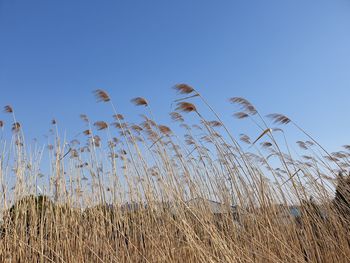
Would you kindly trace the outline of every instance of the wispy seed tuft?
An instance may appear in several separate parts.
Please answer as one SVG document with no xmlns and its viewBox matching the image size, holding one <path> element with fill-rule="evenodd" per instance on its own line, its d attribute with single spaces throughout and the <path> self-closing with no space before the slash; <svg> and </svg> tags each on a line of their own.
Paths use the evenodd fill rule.
<svg viewBox="0 0 350 263">
<path fill-rule="evenodd" d="M 84 130 L 83 133 L 85 135 L 90 135 L 91 134 L 91 130 L 87 129 L 88 130 Z"/>
<path fill-rule="evenodd" d="M 141 97 L 137 97 L 131 100 L 131 102 L 137 106 L 147 106 L 148 104 L 148 102 L 146 101 L 147 100 Z"/>
<path fill-rule="evenodd" d="M 240 136 L 240 140 L 248 144 L 251 144 L 251 141 L 249 136 L 244 134 L 241 134 Z"/>
<path fill-rule="evenodd" d="M 170 128 L 164 125 L 159 125 L 158 127 L 161 133 L 162 133 L 166 135 L 172 134 L 170 133 L 172 132 Z"/>
<path fill-rule="evenodd" d="M 86 114 L 80 114 L 80 118 L 85 122 L 89 122 L 89 120 Z"/>
<path fill-rule="evenodd" d="M 108 128 L 108 124 L 106 122 L 102 121 L 98 121 L 94 123 L 94 126 L 99 130 L 103 130 Z"/>
<path fill-rule="evenodd" d="M 174 87 L 174 89 L 178 91 L 179 93 L 184 94 L 189 94 L 193 92 L 195 90 L 192 87 L 184 83 L 179 83 L 181 84 L 176 84 Z"/>
<path fill-rule="evenodd" d="M 343 148 L 349 151 L 350 151 L 350 145 L 343 145 Z"/>
<path fill-rule="evenodd" d="M 232 103 L 240 105 L 244 111 L 245 110 L 248 114 L 254 115 L 258 112 L 257 111 L 253 105 L 247 100 L 243 98 L 239 97 L 234 97 L 229 99 L 229 101 Z"/>
<path fill-rule="evenodd" d="M 4 108 L 4 112 L 7 113 L 13 113 L 13 109 L 10 105 L 6 105 Z"/>
<path fill-rule="evenodd" d="M 288 124 L 291 120 L 287 117 L 284 115 L 276 113 L 272 114 L 267 115 L 267 117 L 271 119 L 272 119 L 274 123 L 281 124 Z"/>
<path fill-rule="evenodd" d="M 104 90 L 98 89 L 94 91 L 95 96 L 97 100 L 97 102 L 102 102 L 100 101 L 106 102 L 110 101 L 110 98 L 108 94 Z"/>
<path fill-rule="evenodd" d="M 238 112 L 232 115 L 238 119 L 243 119 L 249 117 L 249 115 L 247 113 L 243 112 Z"/>
<path fill-rule="evenodd" d="M 170 115 L 172 120 L 175 121 L 183 122 L 184 120 L 181 114 L 177 112 L 171 112 Z"/>
<path fill-rule="evenodd" d="M 20 130 L 21 126 L 19 122 L 16 122 L 12 124 L 12 131 L 16 133 Z"/>
<path fill-rule="evenodd" d="M 95 135 L 92 139 L 94 144 L 96 147 L 100 147 L 101 140 L 99 136 L 97 135 Z"/>
<path fill-rule="evenodd" d="M 214 120 L 215 121 L 210 121 L 206 123 L 211 127 L 221 127 L 222 125 L 222 123 L 218 121 Z"/>
<path fill-rule="evenodd" d="M 194 111 L 197 112 L 197 110 L 194 104 L 187 102 L 181 102 L 177 104 L 177 106 L 176 110 L 179 110 L 185 112 L 190 112 Z"/>
<path fill-rule="evenodd" d="M 124 116 L 121 114 L 114 114 L 113 117 L 114 119 L 119 120 L 124 120 Z"/>
</svg>

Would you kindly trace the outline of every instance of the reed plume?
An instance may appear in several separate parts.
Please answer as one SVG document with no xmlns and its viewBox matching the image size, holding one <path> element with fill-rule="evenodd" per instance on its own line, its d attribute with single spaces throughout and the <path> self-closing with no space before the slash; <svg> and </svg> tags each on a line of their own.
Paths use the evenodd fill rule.
<svg viewBox="0 0 350 263">
<path fill-rule="evenodd" d="M 106 122 L 102 121 L 98 121 L 94 123 L 94 126 L 99 130 L 103 130 L 108 128 L 108 124 Z"/>
<path fill-rule="evenodd" d="M 80 114 L 80 118 L 85 122 L 88 123 L 89 121 L 88 116 L 85 114 Z"/>
<path fill-rule="evenodd" d="M 177 110 L 185 112 L 190 112 L 194 111 L 197 112 L 197 110 L 194 104 L 187 102 L 179 102 L 177 105 L 176 111 Z"/>
<path fill-rule="evenodd" d="M 137 106 L 147 106 L 148 104 L 148 102 L 146 101 L 147 100 L 141 97 L 137 97 L 131 100 L 131 102 Z"/>
<path fill-rule="evenodd" d="M 184 83 L 179 83 L 181 84 L 176 84 L 173 88 L 181 94 L 189 94 L 195 91 L 194 90 L 191 86 L 190 86 Z"/>
<path fill-rule="evenodd" d="M 180 113 L 176 112 L 171 112 L 170 114 L 171 118 L 173 121 L 184 122 L 184 119 Z"/>
<path fill-rule="evenodd" d="M 10 105 L 6 105 L 4 108 L 4 112 L 7 113 L 13 113 L 13 109 Z"/>
<path fill-rule="evenodd" d="M 91 130 L 87 129 L 88 130 L 84 130 L 83 133 L 85 135 L 91 135 L 92 131 L 91 133 Z"/>
<path fill-rule="evenodd" d="M 20 128 L 21 128 L 21 124 L 18 122 L 16 122 L 12 124 L 12 131 L 15 133 L 19 132 Z"/>
<path fill-rule="evenodd" d="M 99 89 L 98 89 L 94 91 L 95 96 L 97 100 L 97 102 L 106 102 L 110 101 L 110 97 L 109 97 L 108 93 L 103 90 Z"/>
<path fill-rule="evenodd" d="M 249 115 L 247 113 L 243 112 L 239 112 L 235 113 L 232 115 L 238 119 L 243 119 L 249 117 Z"/>
<path fill-rule="evenodd" d="M 232 97 L 234 98 L 230 98 L 229 100 L 231 103 L 240 105 L 243 110 L 247 113 L 251 115 L 253 115 L 257 114 L 257 110 L 255 108 L 249 101 L 244 98 L 238 97 Z"/>
<path fill-rule="evenodd" d="M 288 124 L 291 120 L 287 117 L 284 115 L 276 113 L 272 114 L 267 115 L 267 117 L 271 119 L 272 119 L 275 124 Z"/>
<path fill-rule="evenodd" d="M 113 117 L 114 119 L 119 120 L 124 120 L 124 116 L 121 114 L 114 114 Z"/>
<path fill-rule="evenodd" d="M 168 135 L 172 133 L 171 129 L 167 126 L 163 125 L 158 125 L 158 128 L 160 132 L 166 135 Z"/>
</svg>

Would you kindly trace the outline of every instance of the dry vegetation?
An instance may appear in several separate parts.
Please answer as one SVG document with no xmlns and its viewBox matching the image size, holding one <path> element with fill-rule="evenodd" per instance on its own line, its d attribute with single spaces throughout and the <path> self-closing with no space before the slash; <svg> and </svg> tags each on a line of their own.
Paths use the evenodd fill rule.
<svg viewBox="0 0 350 263">
<path fill-rule="evenodd" d="M 12 140 L 6 141 L 2 135 L 7 126 L 0 120 L 0 163 L 1 213 L 0 262 L 350 262 L 349 201 L 350 178 L 345 174 L 349 167 L 350 146 L 344 146 L 344 151 L 329 153 L 291 119 L 281 114 L 271 114 L 265 119 L 251 103 L 242 98 L 231 98 L 237 121 L 253 122 L 256 134 L 252 139 L 246 134 L 232 135 L 218 115 L 198 92 L 186 84 L 175 85 L 179 98 L 175 100 L 175 111 L 170 113 L 173 128 L 156 123 L 149 103 L 146 99 L 139 97 L 132 100 L 135 105 L 144 107 L 143 121 L 139 124 L 129 123 L 117 109 L 109 95 L 104 90 L 97 90 L 95 94 L 98 101 L 111 107 L 112 121 L 92 121 L 82 113 L 81 118 L 85 126 L 80 135 L 70 142 L 63 141 L 59 134 L 56 119 L 52 121 L 53 130 L 52 141 L 45 151 L 37 146 L 30 147 L 25 143 L 21 125 L 18 121 L 11 106 L 6 106 L 5 111 L 12 124 Z M 281 127 L 298 130 L 305 140 L 296 142 L 300 150 L 292 155 L 293 146 L 289 144 Z M 42 154 L 49 154 L 50 174 L 43 177 L 40 169 Z M 209 121 L 199 109 L 213 116 Z M 193 121 L 193 126 L 186 120 L 187 116 Z M 290 212 L 293 208 L 298 210 L 295 214 Z"/>
</svg>

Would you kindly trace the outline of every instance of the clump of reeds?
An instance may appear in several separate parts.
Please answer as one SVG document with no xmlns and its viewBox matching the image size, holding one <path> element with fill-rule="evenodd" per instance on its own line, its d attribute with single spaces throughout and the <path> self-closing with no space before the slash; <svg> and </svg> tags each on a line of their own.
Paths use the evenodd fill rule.
<svg viewBox="0 0 350 263">
<path fill-rule="evenodd" d="M 69 141 L 61 137 L 57 121 L 51 121 L 57 131 L 48 135 L 48 147 L 25 147 L 21 124 L 16 120 L 12 106 L 6 106 L 3 111 L 12 115 L 12 138 L 9 144 L 1 134 L 0 145 L 0 196 L 2 219 L 0 241 L 0 262 L 348 262 L 350 257 L 349 220 L 349 177 L 345 174 L 350 165 L 350 146 L 345 145 L 342 152 L 329 153 L 294 121 L 282 114 L 269 114 L 267 120 L 250 101 L 239 97 L 230 98 L 230 102 L 239 107 L 233 115 L 240 121 L 250 121 L 254 128 L 251 134 L 241 133 L 236 137 L 198 91 L 189 85 L 182 83 L 174 86 L 178 94 L 185 97 L 175 99 L 177 106 L 170 116 L 172 122 L 163 125 L 156 122 L 149 102 L 140 96 L 130 101 L 137 106 L 145 106 L 145 112 L 140 123 L 129 123 L 125 114 L 118 113 L 108 92 L 100 89 L 94 92 L 98 102 L 105 102 L 111 106 L 111 119 L 93 121 L 85 114 L 80 115 L 84 126 L 76 137 Z M 299 155 L 291 154 L 292 145 L 284 135 L 290 124 L 305 136 L 296 142 L 301 151 Z M 49 168 L 44 176 L 40 157 L 47 153 Z M 195 123 L 186 122 L 186 114 L 190 114 Z M 0 121 L 1 132 L 5 130 L 4 121 Z M 283 129 L 271 125 L 284 125 Z M 340 170 L 344 176 L 336 176 Z M 202 104 L 210 110 L 201 109 Z M 210 113 L 215 119 L 207 118 Z"/>
</svg>

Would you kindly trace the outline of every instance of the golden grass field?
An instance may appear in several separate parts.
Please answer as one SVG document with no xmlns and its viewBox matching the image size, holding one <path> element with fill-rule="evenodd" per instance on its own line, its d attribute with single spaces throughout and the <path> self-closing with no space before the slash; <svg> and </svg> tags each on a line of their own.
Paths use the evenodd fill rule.
<svg viewBox="0 0 350 263">
<path fill-rule="evenodd" d="M 78 138 L 70 141 L 60 135 L 57 121 L 52 121 L 52 144 L 29 147 L 26 143 L 20 122 L 11 106 L 4 107 L 10 124 L 0 121 L 1 132 L 12 128 L 12 138 L 7 140 L 0 134 L 0 187 L 1 217 L 0 262 L 210 262 L 350 262 L 350 180 L 347 174 L 350 163 L 350 146 L 345 145 L 341 151 L 330 153 L 294 121 L 281 114 L 270 114 L 265 118 L 246 98 L 230 98 L 236 122 L 251 122 L 256 129 L 254 138 L 236 131 L 231 132 L 201 94 L 189 85 L 179 84 L 175 86 L 178 94 L 173 103 L 176 109 L 170 113 L 169 125 L 159 124 L 147 100 L 139 97 L 132 100 L 135 105 L 143 107 L 144 113 L 142 122 L 137 124 L 128 122 L 107 92 L 100 90 L 94 91 L 100 108 L 104 104 L 110 108 L 114 120 L 94 121 L 82 113 L 81 117 L 84 128 Z M 284 129 L 296 129 L 304 140 L 289 142 Z M 49 173 L 43 177 L 40 168 L 43 153 L 49 161 Z M 291 154 L 291 149 L 296 146 L 299 152 Z"/>
</svg>

